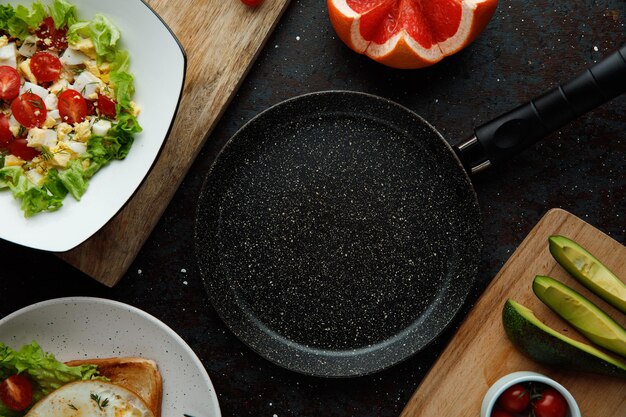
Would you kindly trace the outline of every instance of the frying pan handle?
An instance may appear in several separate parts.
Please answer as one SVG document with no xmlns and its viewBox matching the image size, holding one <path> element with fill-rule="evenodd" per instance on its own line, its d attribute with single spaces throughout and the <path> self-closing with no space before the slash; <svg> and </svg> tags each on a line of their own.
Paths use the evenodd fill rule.
<svg viewBox="0 0 626 417">
<path fill-rule="evenodd" d="M 619 49 L 572 80 L 563 84 L 499 117 L 475 129 L 475 136 L 457 146 L 455 150 L 468 170 L 475 173 L 497 164 L 520 152 L 540 139 L 555 131 L 573 119 L 626 92 L 626 43 Z"/>
</svg>

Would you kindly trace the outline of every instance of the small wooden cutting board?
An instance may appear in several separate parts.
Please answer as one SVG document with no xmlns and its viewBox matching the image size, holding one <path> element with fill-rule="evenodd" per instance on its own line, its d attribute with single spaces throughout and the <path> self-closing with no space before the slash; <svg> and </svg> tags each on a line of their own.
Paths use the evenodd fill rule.
<svg viewBox="0 0 626 417">
<path fill-rule="evenodd" d="M 575 240 L 601 260 L 623 280 L 626 275 L 626 248 L 614 240 L 570 213 L 560 209 L 555 209 L 548 212 L 534 228 L 499 272 L 467 317 L 443 353 L 421 383 L 402 413 L 400 417 L 479 417 L 483 396 L 491 385 L 502 376 L 515 371 L 526 370 L 538 372 L 556 379 L 570 391 L 577 401 L 583 417 L 626 417 L 626 380 L 616 378 L 549 368 L 535 363 L 518 352 L 508 339 L 503 328 L 501 316 L 503 306 L 507 298 L 511 298 L 533 310 L 538 318 L 551 327 L 575 339 L 588 343 L 571 327 L 562 321 L 535 296 L 531 287 L 534 276 L 539 274 L 550 276 L 572 287 L 586 296 L 619 322 L 626 327 L 626 316 L 589 292 L 565 272 L 549 253 L 547 240 L 550 235 L 560 234 Z"/>
<path fill-rule="evenodd" d="M 210 133 L 213 129 L 290 0 L 278 0 L 266 1 L 261 7 L 251 8 L 235 0 L 199 0 L 187 1 L 145 0 L 168 25 L 182 44 L 187 54 L 187 74 L 182 98 L 172 130 L 155 165 L 131 200 L 108 224 L 84 243 L 68 252 L 58 254 L 59 257 L 107 286 L 114 286 L 128 269 L 159 220 Z"/>
</svg>

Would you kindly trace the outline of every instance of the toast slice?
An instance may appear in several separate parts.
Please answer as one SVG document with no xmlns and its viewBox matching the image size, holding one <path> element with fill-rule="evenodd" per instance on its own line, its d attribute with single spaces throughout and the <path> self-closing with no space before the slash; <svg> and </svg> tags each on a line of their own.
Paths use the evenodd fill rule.
<svg viewBox="0 0 626 417">
<path fill-rule="evenodd" d="M 119 385 L 132 391 L 142 398 L 153 413 L 155 417 L 161 417 L 162 389 L 162 378 L 155 362 L 149 359 L 133 357 L 122 357 L 120 358 L 88 359 L 84 360 L 76 360 L 65 363 L 70 366 L 76 366 L 86 364 L 92 364 L 96 365 L 98 370 L 101 375 L 109 378 L 112 383 Z"/>
</svg>

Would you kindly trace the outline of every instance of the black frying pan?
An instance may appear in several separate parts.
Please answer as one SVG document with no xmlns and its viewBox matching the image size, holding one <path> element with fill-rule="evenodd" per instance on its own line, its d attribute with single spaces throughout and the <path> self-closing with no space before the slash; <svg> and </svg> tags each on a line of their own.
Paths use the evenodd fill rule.
<svg viewBox="0 0 626 417">
<path fill-rule="evenodd" d="M 626 90 L 626 45 L 576 79 L 476 129 L 474 137 L 453 149 L 429 123 L 408 109 L 385 99 L 361 93 L 334 91 L 304 95 L 276 105 L 250 121 L 227 144 L 208 173 L 199 202 L 196 229 L 196 247 L 200 268 L 210 299 L 223 320 L 242 341 L 269 360 L 294 371 L 319 376 L 340 377 L 362 375 L 384 369 L 414 354 L 436 338 L 455 317 L 475 281 L 481 247 L 479 206 L 468 174 L 498 163 L 581 114 Z"/>
</svg>

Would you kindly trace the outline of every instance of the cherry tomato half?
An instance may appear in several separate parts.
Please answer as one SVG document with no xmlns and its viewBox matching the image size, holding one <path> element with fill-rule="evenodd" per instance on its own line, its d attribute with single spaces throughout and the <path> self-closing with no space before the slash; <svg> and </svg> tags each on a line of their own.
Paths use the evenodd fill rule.
<svg viewBox="0 0 626 417">
<path fill-rule="evenodd" d="M 541 392 L 541 397 L 533 402 L 532 408 L 535 416 L 538 417 L 566 417 L 568 410 L 568 406 L 564 397 L 555 389 L 551 387 L 546 387 Z"/>
<path fill-rule="evenodd" d="M 47 110 L 45 104 L 41 98 L 37 95 L 29 92 L 25 92 L 13 100 L 11 107 L 13 115 L 18 122 L 25 127 L 28 128 L 40 127 L 45 121 L 47 117 Z"/>
<path fill-rule="evenodd" d="M 490 417 L 514 417 L 513 415 L 508 412 L 505 411 L 500 409 L 494 409 L 491 414 Z"/>
<path fill-rule="evenodd" d="M 264 0 L 241 0 L 241 2 L 248 6 L 252 7 L 256 7 L 263 3 Z"/>
<path fill-rule="evenodd" d="M 0 148 L 6 148 L 14 139 L 13 135 L 9 127 L 9 119 L 4 113 L 0 113 Z"/>
<path fill-rule="evenodd" d="M 29 380 L 21 375 L 17 374 L 9 377 L 0 384 L 0 399 L 4 404 L 8 408 L 15 411 L 21 411 L 27 408 L 32 403 L 32 386 Z"/>
<path fill-rule="evenodd" d="M 62 65 L 60 59 L 48 52 L 37 52 L 31 57 L 30 64 L 30 68 L 33 74 L 36 78 L 38 82 L 53 82 L 58 79 L 62 69 Z"/>
<path fill-rule="evenodd" d="M 499 397 L 497 401 L 498 405 L 510 413 L 520 413 L 527 409 L 530 403 L 530 394 L 528 389 L 523 384 L 515 384 L 504 391 Z"/>
<path fill-rule="evenodd" d="M 61 119 L 65 122 L 70 124 L 79 123 L 83 121 L 87 115 L 88 111 L 86 101 L 78 91 L 69 89 L 61 93 L 58 97 L 58 108 Z"/>
<path fill-rule="evenodd" d="M 8 150 L 11 154 L 20 158 L 26 161 L 29 161 L 41 154 L 38 150 L 27 145 L 27 139 L 23 138 L 17 138 L 11 142 L 8 146 Z"/>
<path fill-rule="evenodd" d="M 36 31 L 36 35 L 41 40 L 37 43 L 44 47 L 51 47 L 62 51 L 68 47 L 67 38 L 66 39 L 67 28 L 61 28 L 57 29 L 54 24 L 52 17 L 46 17 L 42 22 Z M 46 39 L 50 39 L 50 44 L 48 45 L 45 41 Z"/>
<path fill-rule="evenodd" d="M 98 93 L 98 108 L 102 116 L 110 118 L 115 118 L 117 113 L 116 110 L 116 101 L 108 97 Z"/>
<path fill-rule="evenodd" d="M 16 69 L 9 66 L 0 66 L 0 99 L 5 100 L 12 100 L 18 96 L 21 82 L 20 80 L 20 76 Z"/>
</svg>

